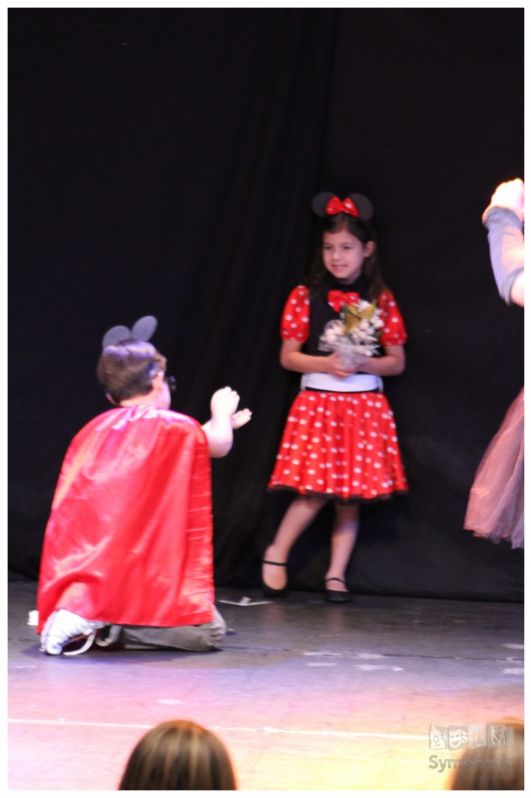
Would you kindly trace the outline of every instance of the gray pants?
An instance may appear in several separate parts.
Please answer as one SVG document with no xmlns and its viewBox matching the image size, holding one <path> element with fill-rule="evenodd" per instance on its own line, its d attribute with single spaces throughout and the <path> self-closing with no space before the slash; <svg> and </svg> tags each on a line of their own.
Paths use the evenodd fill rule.
<svg viewBox="0 0 531 798">
<path fill-rule="evenodd" d="M 142 649 L 165 648 L 186 650 L 199 652 L 222 648 L 227 628 L 224 619 L 214 606 L 214 615 L 212 621 L 194 626 L 166 627 L 138 626 L 123 625 L 117 641 L 119 645 L 129 649 Z"/>
</svg>

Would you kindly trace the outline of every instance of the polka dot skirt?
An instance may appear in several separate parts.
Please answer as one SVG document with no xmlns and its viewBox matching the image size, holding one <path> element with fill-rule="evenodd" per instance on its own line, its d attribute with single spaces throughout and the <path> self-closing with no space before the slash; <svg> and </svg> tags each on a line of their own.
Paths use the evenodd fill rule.
<svg viewBox="0 0 531 798">
<path fill-rule="evenodd" d="M 386 499 L 395 493 L 405 493 L 408 488 L 397 439 L 396 428 L 392 411 L 384 395 L 376 392 L 342 393 L 311 391 L 306 390 L 299 393 L 291 408 L 281 442 L 274 470 L 269 483 L 269 489 L 290 489 L 304 495 L 321 494 L 345 501 Z"/>
</svg>

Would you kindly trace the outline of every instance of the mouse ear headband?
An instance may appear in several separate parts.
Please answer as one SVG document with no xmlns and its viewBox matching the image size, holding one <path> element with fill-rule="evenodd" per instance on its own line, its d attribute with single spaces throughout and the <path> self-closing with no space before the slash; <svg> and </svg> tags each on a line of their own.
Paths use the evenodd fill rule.
<svg viewBox="0 0 531 798">
<path fill-rule="evenodd" d="M 339 213 L 344 213 L 362 221 L 368 221 L 372 218 L 374 210 L 372 204 L 365 196 L 355 193 L 350 194 L 343 200 L 330 192 L 321 192 L 312 200 L 312 208 L 315 214 L 323 218 L 335 215 Z"/>
<path fill-rule="evenodd" d="M 117 344 L 124 341 L 128 340 L 149 341 L 157 328 L 158 320 L 153 316 L 144 316 L 135 322 L 131 329 L 122 325 L 115 326 L 109 329 L 104 335 L 102 341 L 102 348 L 104 349 L 108 346 Z"/>
</svg>

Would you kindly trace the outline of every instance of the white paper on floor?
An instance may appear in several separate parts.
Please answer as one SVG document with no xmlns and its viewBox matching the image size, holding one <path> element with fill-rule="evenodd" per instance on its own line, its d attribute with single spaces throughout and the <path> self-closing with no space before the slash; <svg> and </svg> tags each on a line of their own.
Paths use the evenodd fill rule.
<svg viewBox="0 0 531 798">
<path fill-rule="evenodd" d="M 246 607 L 247 606 L 254 606 L 268 604 L 273 603 L 270 601 L 253 601 L 250 597 L 244 596 L 238 601 L 234 601 L 219 599 L 216 603 L 220 603 Z"/>
</svg>

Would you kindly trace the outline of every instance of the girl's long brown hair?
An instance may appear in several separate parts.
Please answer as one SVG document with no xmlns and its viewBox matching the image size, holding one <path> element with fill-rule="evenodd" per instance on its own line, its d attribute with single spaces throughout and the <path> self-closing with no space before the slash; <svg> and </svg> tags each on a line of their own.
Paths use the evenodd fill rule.
<svg viewBox="0 0 531 798">
<path fill-rule="evenodd" d="M 236 781 L 229 754 L 221 741 L 216 735 L 193 721 L 183 720 L 171 720 L 160 724 L 144 735 L 132 751 L 119 785 L 118 790 L 237 790 Z"/>
<path fill-rule="evenodd" d="M 322 237 L 325 232 L 334 233 L 346 230 L 365 244 L 369 241 L 373 241 L 375 245 L 374 253 L 365 259 L 362 269 L 363 278 L 367 281 L 370 301 L 375 302 L 386 287 L 381 273 L 381 269 L 377 252 L 374 232 L 369 222 L 359 220 L 354 217 L 344 213 L 339 213 L 320 220 L 320 229 L 316 231 L 316 239 L 313 243 L 313 252 L 310 262 L 310 271 L 307 285 L 311 288 L 320 284 L 327 273 L 322 260 Z"/>
</svg>

